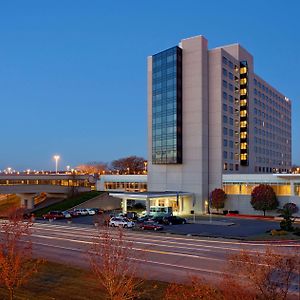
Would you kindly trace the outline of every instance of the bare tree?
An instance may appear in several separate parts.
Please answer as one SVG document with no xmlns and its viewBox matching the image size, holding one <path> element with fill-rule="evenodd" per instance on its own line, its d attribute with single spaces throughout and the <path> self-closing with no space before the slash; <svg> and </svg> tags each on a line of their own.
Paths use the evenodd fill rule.
<svg viewBox="0 0 300 300">
<path fill-rule="evenodd" d="M 13 300 L 15 290 L 26 283 L 34 273 L 38 271 L 38 265 L 42 262 L 39 260 L 32 260 L 32 244 L 30 240 L 32 223 L 23 221 L 23 210 L 21 209 L 9 211 L 8 219 L 2 222 L 0 226 L 1 233 L 0 234 L 0 283 L 6 287 L 9 293 L 9 299 Z"/>
<path fill-rule="evenodd" d="M 259 299 L 272 300 L 283 300 L 288 298 L 292 284 L 298 282 L 300 259 L 299 253 L 295 252 L 291 253 L 279 253 L 270 247 L 267 247 L 265 251 L 261 253 L 261 252 L 250 253 L 249 251 L 244 250 L 230 258 L 229 269 L 231 273 L 237 275 L 239 280 L 243 279 L 242 282 L 245 288 L 256 292 Z"/>
<path fill-rule="evenodd" d="M 146 169 L 147 163 L 145 159 L 141 157 L 133 156 L 128 156 L 130 157 L 121 158 L 117 160 L 114 160 L 111 164 L 113 169 L 121 174 L 135 174 L 142 173 L 147 170 Z"/>
<path fill-rule="evenodd" d="M 97 173 L 100 174 L 107 171 L 108 170 L 107 165 L 106 163 L 100 162 L 87 162 L 89 163 L 82 164 L 76 167 L 77 170 L 86 173 L 93 174 Z"/>
<path fill-rule="evenodd" d="M 107 294 L 107 299 L 114 300 L 118 300 L 137 299 L 141 294 L 139 288 L 143 281 L 136 277 L 137 265 L 136 255 L 131 242 L 127 241 L 121 228 L 116 231 L 104 225 L 98 232 L 93 241 L 89 254 L 89 258 L 92 272 L 100 288 L 105 290 Z"/>
</svg>

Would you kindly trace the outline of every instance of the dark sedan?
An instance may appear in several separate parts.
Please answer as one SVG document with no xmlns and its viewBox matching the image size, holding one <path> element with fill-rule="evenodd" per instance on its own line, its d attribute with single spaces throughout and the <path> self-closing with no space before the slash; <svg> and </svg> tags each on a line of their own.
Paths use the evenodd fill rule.
<svg viewBox="0 0 300 300">
<path fill-rule="evenodd" d="M 170 225 L 179 224 L 186 224 L 187 222 L 188 221 L 184 218 L 183 218 L 176 216 L 167 216 L 169 217 L 164 217 L 163 221 L 165 225 L 166 224 Z"/>
</svg>

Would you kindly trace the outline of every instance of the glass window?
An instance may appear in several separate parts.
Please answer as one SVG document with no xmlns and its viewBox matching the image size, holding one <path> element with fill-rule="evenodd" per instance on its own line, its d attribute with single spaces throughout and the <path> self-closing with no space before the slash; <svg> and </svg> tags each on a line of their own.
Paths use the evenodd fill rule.
<svg viewBox="0 0 300 300">
<path fill-rule="evenodd" d="M 181 60 L 182 50 L 178 47 L 174 47 L 153 56 L 153 78 L 152 124 L 152 162 L 155 164 L 172 164 L 181 163 L 182 159 L 181 112 L 178 108 L 182 106 L 182 92 L 180 84 L 182 80 L 182 76 L 181 72 L 182 68 L 182 58 Z"/>
</svg>

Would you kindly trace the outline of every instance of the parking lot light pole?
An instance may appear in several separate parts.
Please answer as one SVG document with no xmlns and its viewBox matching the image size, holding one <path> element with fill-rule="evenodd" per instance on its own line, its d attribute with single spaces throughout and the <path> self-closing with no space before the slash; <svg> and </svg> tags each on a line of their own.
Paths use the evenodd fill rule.
<svg viewBox="0 0 300 300">
<path fill-rule="evenodd" d="M 55 165 L 55 169 L 57 175 L 58 172 L 58 161 L 60 158 L 60 156 L 58 155 L 54 155 Z"/>
</svg>

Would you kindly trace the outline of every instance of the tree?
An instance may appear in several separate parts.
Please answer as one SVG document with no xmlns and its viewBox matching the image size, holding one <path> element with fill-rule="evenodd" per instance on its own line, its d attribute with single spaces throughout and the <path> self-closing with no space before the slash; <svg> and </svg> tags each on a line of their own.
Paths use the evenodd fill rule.
<svg viewBox="0 0 300 300">
<path fill-rule="evenodd" d="M 89 258 L 92 272 L 100 288 L 105 290 L 107 294 L 107 299 L 114 300 L 118 300 L 137 299 L 141 293 L 138 289 L 142 283 L 142 280 L 136 278 L 137 266 L 137 258 L 135 255 L 136 251 L 133 248 L 131 242 L 127 241 L 121 228 L 115 231 L 106 226 L 100 229 L 94 239 L 89 254 Z"/>
<path fill-rule="evenodd" d="M 265 212 L 268 210 L 273 210 L 277 208 L 279 204 L 275 193 L 273 189 L 270 185 L 262 184 L 260 184 L 253 189 L 251 196 L 251 204 L 254 209 L 263 211 L 265 217 Z"/>
<path fill-rule="evenodd" d="M 293 251 L 279 254 L 275 249 L 276 248 L 267 247 L 264 252 L 242 250 L 241 252 L 231 257 L 229 264 L 229 270 L 230 274 L 235 274 L 238 281 L 242 281 L 245 290 L 255 291 L 257 295 L 252 299 L 277 300 L 281 300 L 288 299 L 292 284 L 298 279 L 299 273 L 300 258 L 299 253 Z M 235 281 L 232 276 L 231 280 Z"/>
<path fill-rule="evenodd" d="M 23 222 L 23 209 L 15 209 L 9 212 L 7 221 L 0 224 L 1 231 L 0 240 L 0 283 L 6 287 L 9 293 L 9 299 L 13 300 L 15 290 L 26 283 L 34 273 L 36 273 L 41 260 L 32 261 L 32 244 L 30 240 L 31 230 L 31 222 Z"/>
<path fill-rule="evenodd" d="M 114 170 L 119 172 L 120 174 L 124 174 L 124 173 L 128 174 L 132 174 L 143 173 L 144 170 L 145 172 L 146 161 L 144 158 L 135 156 L 128 156 L 130 157 L 121 158 L 112 162 L 111 165 Z"/>
<path fill-rule="evenodd" d="M 102 162 L 87 162 L 89 163 L 82 164 L 76 167 L 77 170 L 82 172 L 84 173 L 93 174 L 97 173 L 100 174 L 107 171 L 107 164 Z"/>
<path fill-rule="evenodd" d="M 225 205 L 226 195 L 224 191 L 221 189 L 217 188 L 211 192 L 211 198 L 210 196 L 211 202 L 211 207 L 216 209 L 219 210 L 220 208 L 224 208 Z"/>
</svg>

